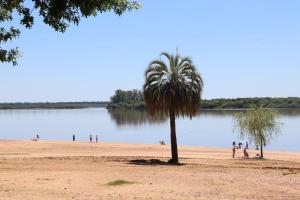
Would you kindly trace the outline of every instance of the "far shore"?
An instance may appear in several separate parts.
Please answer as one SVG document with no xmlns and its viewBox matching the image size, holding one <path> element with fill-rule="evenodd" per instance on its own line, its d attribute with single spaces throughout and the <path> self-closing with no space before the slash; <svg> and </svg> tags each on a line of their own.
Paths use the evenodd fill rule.
<svg viewBox="0 0 300 200">
<path fill-rule="evenodd" d="M 10 108 L 0 106 L 0 110 L 5 110 L 3 111 L 10 110 L 73 110 L 80 109 L 99 108 L 104 108 L 108 110 L 126 111 L 127 110 L 132 111 L 130 110 L 141 111 L 145 111 L 147 110 L 131 109 L 122 108 L 120 109 L 109 109 L 105 103 L 104 105 L 88 106 L 51 106 L 53 105 L 46 107 L 48 106 L 29 107 L 14 107 L 16 108 L 8 107 Z M 215 108 L 209 109 L 205 108 L 205 109 L 200 108 L 198 111 L 200 112 L 203 111 L 213 111 L 211 112 L 217 111 L 215 112 L 222 111 L 246 111 L 252 109 L 250 108 Z M 295 111 L 300 112 L 300 108 L 266 108 L 268 109 L 272 109 L 280 111 Z"/>
<path fill-rule="evenodd" d="M 243 98 L 227 99 L 223 98 L 215 99 L 203 99 L 199 108 L 199 110 L 214 110 L 219 111 L 234 110 L 246 110 L 251 108 L 256 105 L 260 105 L 267 108 L 274 109 L 289 109 L 291 110 L 296 109 L 300 109 L 300 98 L 298 97 L 277 98 L 265 97 L 253 97 L 251 98 Z M 92 101 L 70 102 L 12 102 L 0 103 L 0 110 L 12 110 L 37 109 L 72 109 L 95 108 L 106 108 L 114 110 L 123 110 L 146 110 L 145 104 L 143 100 L 137 101 L 135 99 L 131 99 L 131 101 L 127 102 L 121 102 L 115 103 L 108 101 Z"/>
<path fill-rule="evenodd" d="M 105 108 L 108 104 L 109 102 L 104 101 L 102 102 L 34 102 L 36 103 L 29 102 L 25 102 L 5 103 L 0 103 L 0 110 L 24 110 L 43 109 L 76 109 L 95 108 Z"/>
<path fill-rule="evenodd" d="M 300 152 L 270 151 L 265 151 L 265 159 L 242 159 L 242 150 L 237 150 L 237 159 L 231 159 L 231 149 L 202 147 L 193 147 L 179 146 L 179 153 L 181 165 L 177 166 L 167 164 L 170 154 L 170 146 L 105 142 L 94 143 L 84 142 L 52 141 L 26 141 L 0 140 L 0 199 L 21 200 L 50 200 L 55 199 L 62 200 L 73 199 L 77 200 L 120 199 L 209 199 L 217 200 L 224 199 L 270 199 L 274 200 L 287 199 L 300 199 Z M 256 150 L 249 150 L 250 157 L 255 157 Z"/>
</svg>

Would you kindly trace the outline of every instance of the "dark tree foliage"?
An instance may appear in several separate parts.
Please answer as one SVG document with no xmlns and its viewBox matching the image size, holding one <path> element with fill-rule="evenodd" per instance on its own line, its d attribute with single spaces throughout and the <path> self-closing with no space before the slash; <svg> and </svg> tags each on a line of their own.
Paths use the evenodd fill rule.
<svg viewBox="0 0 300 200">
<path fill-rule="evenodd" d="M 0 0 L 0 52 L 0 62 L 7 62 L 16 65 L 19 54 L 18 48 L 6 49 L 2 48 L 3 44 L 13 40 L 20 36 L 20 30 L 12 25 L 15 19 L 19 20 L 21 25 L 29 29 L 33 26 L 34 20 L 33 11 L 36 11 L 42 18 L 44 23 L 53 28 L 54 30 L 62 33 L 66 31 L 70 24 L 78 25 L 82 17 L 86 17 L 95 16 L 100 13 L 109 12 L 113 12 L 118 15 L 122 14 L 126 11 L 139 8 L 140 4 L 136 1 L 120 0 Z"/>
<path fill-rule="evenodd" d="M 143 101 L 143 92 L 139 90 L 134 89 L 134 90 L 127 91 L 119 90 L 121 89 L 115 91 L 115 96 L 114 94 L 111 98 L 111 102 L 114 103 L 134 103 Z"/>
<path fill-rule="evenodd" d="M 137 89 L 126 91 L 125 91 L 118 89 L 120 90 L 116 90 L 114 95 L 111 98 L 111 103 L 106 107 L 109 109 L 136 109 L 143 110 L 145 109 L 143 93 L 141 90 L 135 90 Z"/>
</svg>

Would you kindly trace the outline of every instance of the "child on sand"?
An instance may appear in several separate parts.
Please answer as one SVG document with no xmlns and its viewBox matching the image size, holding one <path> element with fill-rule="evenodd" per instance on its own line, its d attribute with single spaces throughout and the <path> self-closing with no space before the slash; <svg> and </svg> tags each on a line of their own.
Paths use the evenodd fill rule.
<svg viewBox="0 0 300 200">
<path fill-rule="evenodd" d="M 160 140 L 159 142 L 161 145 L 165 145 L 165 144 L 164 140 Z"/>
<path fill-rule="evenodd" d="M 261 158 L 260 154 L 256 154 L 256 157 L 254 158 L 259 159 Z"/>
<path fill-rule="evenodd" d="M 236 145 L 235 141 L 233 141 L 232 146 L 232 158 L 235 158 Z"/>
<path fill-rule="evenodd" d="M 238 144 L 238 148 L 241 149 L 243 144 L 244 143 L 240 142 Z"/>
<path fill-rule="evenodd" d="M 249 155 L 246 149 L 248 148 L 245 147 L 243 151 L 244 153 L 244 158 L 247 159 L 249 158 Z"/>
</svg>

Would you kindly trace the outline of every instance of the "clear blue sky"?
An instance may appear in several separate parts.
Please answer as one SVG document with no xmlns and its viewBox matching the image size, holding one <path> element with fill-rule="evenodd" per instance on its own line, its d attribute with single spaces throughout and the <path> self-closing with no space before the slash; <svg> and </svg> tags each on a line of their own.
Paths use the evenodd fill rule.
<svg viewBox="0 0 300 200">
<path fill-rule="evenodd" d="M 142 9 L 128 13 L 120 17 L 110 14 L 99 15 L 95 18 L 83 20 L 78 27 L 72 26 L 65 34 L 57 33 L 39 21 L 35 25 L 32 30 L 25 30 L 20 38 L 13 44 L 19 46 L 23 55 L 17 67 L 0 64 L 0 102 L 17 102 L 30 101 L 34 102 L 55 101 L 81 101 L 108 100 L 117 88 L 125 89 L 142 88 L 144 78 L 143 74 L 146 67 L 151 60 L 157 58 L 161 51 L 176 52 L 177 46 L 182 55 L 187 55 L 192 57 L 202 75 L 205 82 L 203 98 L 225 98 L 266 96 L 277 97 L 300 96 L 300 1 L 296 0 L 247 0 L 243 1 L 235 0 L 142 0 Z"/>
</svg>

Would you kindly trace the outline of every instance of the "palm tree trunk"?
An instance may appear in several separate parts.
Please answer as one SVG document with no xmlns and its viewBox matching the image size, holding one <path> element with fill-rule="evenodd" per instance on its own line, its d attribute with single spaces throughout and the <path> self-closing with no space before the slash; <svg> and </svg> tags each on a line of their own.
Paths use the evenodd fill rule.
<svg viewBox="0 0 300 200">
<path fill-rule="evenodd" d="M 260 145 L 261 158 L 263 158 L 263 142 L 261 140 Z"/>
<path fill-rule="evenodd" d="M 172 157 L 171 162 L 175 164 L 178 164 L 179 163 L 178 158 L 177 141 L 176 134 L 176 130 L 175 115 L 174 110 L 170 109 L 170 120 L 171 136 L 171 149 Z"/>
</svg>

